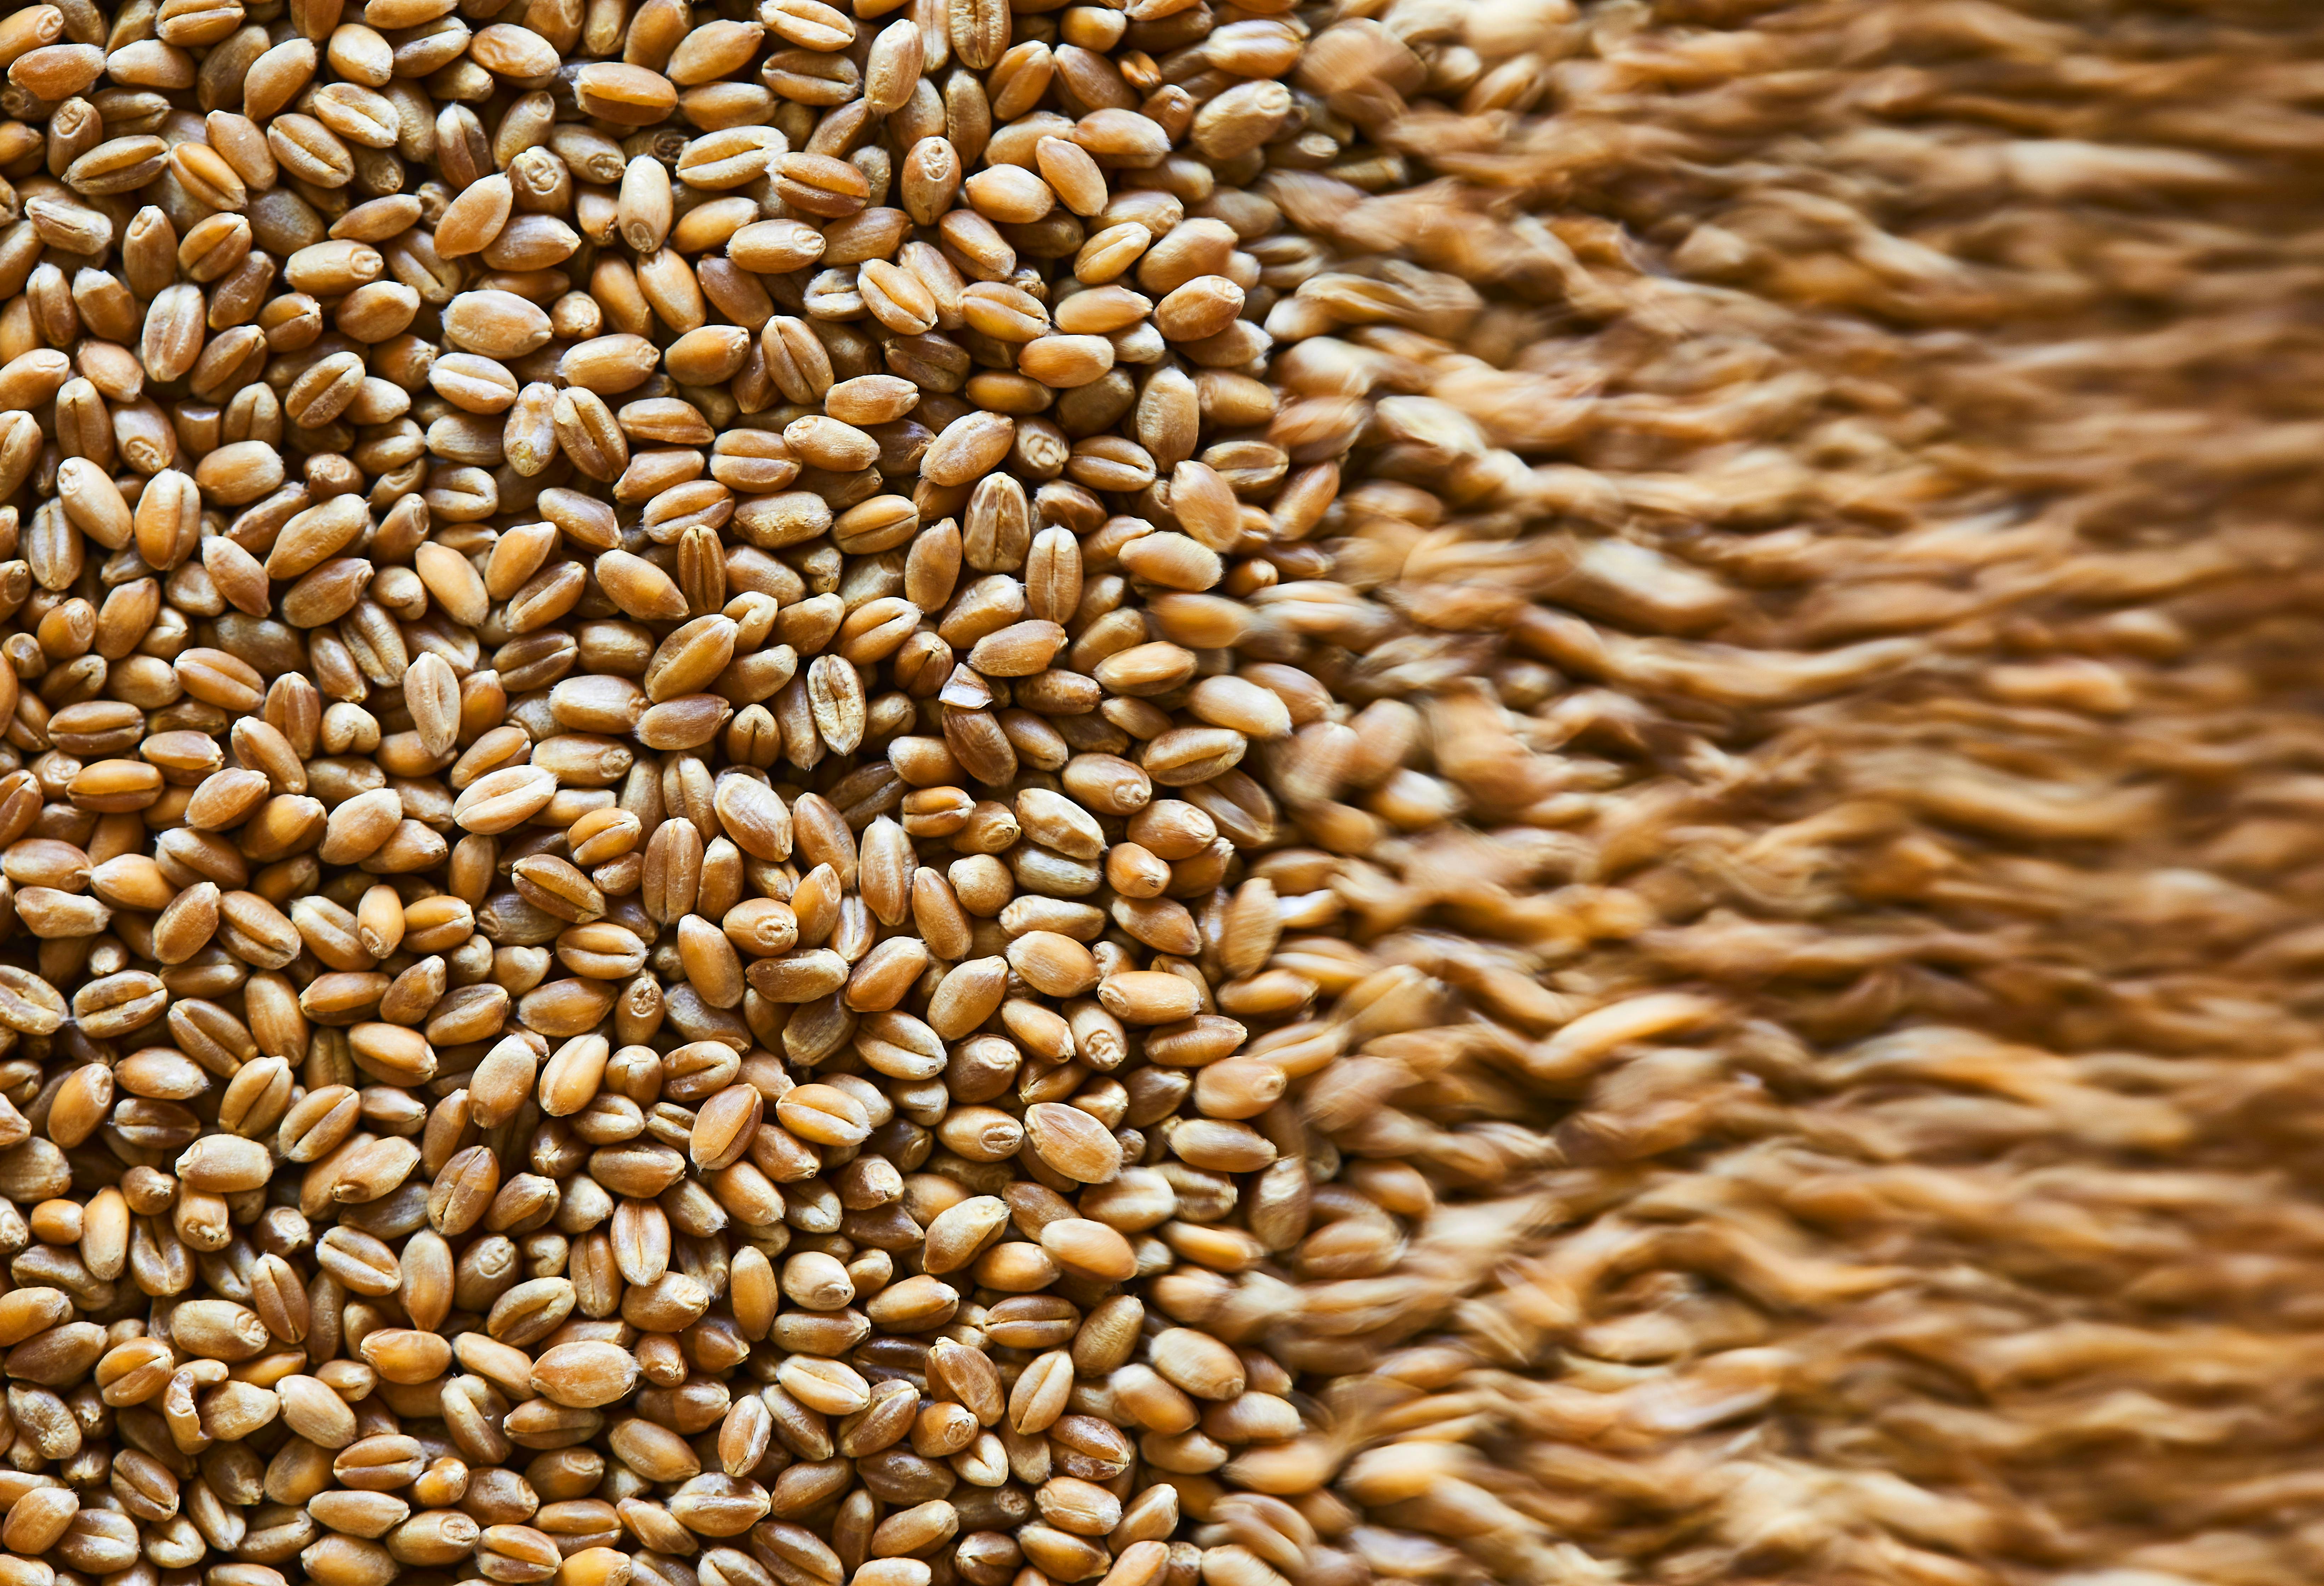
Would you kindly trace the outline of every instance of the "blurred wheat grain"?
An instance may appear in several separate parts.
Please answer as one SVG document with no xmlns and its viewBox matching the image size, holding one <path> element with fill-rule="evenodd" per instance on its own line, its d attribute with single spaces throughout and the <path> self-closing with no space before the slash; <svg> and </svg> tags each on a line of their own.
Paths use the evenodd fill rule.
<svg viewBox="0 0 2324 1586">
<path fill-rule="evenodd" d="M 1406 163 L 1402 191 L 1281 171 L 1268 193 L 1347 257 L 1298 292 L 1310 318 L 1277 367 L 1314 402 L 1368 399 L 1382 447 L 1333 549 L 1344 590 L 1290 584 L 1259 599 L 1351 652 L 1342 688 L 1410 698 L 1479 828 L 1389 844 L 1339 882 L 1361 945 L 1285 944 L 1342 1002 L 1351 1056 L 1312 1087 L 1307 1114 L 1349 1157 L 1408 1157 L 1472 1190 L 1422 1222 L 1395 1268 L 1314 1282 L 1271 1336 L 1339 1381 L 1322 1397 L 1336 1430 L 1243 1475 L 1296 1491 L 1312 1461 L 1369 1508 L 1358 1549 L 1379 1573 L 1418 1580 L 2275 1584 L 2324 1572 L 2324 1222 L 2316 1196 L 2324 1067 L 2312 976 L 2324 957 L 2324 722 L 2319 722 L 2324 436 L 2324 16 L 2303 5 L 2021 5 L 1939 0 L 1805 5 L 1398 1 L 1351 6 L 1309 46 L 1305 80 Z M 1222 1308 L 1263 1330 L 1259 1285 Z"/>
</svg>

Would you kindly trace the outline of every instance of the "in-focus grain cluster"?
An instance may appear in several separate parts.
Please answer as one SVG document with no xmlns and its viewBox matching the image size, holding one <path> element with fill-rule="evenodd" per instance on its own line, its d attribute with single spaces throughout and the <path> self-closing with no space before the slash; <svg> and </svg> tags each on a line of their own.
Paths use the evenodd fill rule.
<svg viewBox="0 0 2324 1586">
<path fill-rule="evenodd" d="M 1282 936 L 1338 917 L 1327 853 L 1286 846 L 1281 798 L 1327 798 L 1355 745 L 1384 784 L 1409 751 L 1407 712 L 1348 724 L 1290 626 L 1248 597 L 1330 570 L 1317 548 L 1356 429 L 1268 383 L 1268 318 L 1323 263 L 1259 185 L 1275 169 L 1394 175 L 1295 74 L 1317 22 L 1281 4 L 764 3 L 134 0 L 109 16 L 83 0 L 20 9 L 1 24 L 0 567 L 5 921 L 0 1228 L 8 1586 L 202 1573 L 206 1586 L 386 1586 L 394 1580 L 670 1586 L 1342 1581 L 1367 1572 L 1312 1457 L 1296 1367 L 1209 1324 L 1220 1296 L 1262 1266 L 1387 1259 L 1428 1192 L 1410 1170 L 1337 1176 L 1287 1093 L 1337 1048 L 1281 1026 L 1314 991 L 1272 964 Z M 1425 825 L 1443 803 L 1422 776 L 1387 811 Z M 1361 846 L 1379 817 L 1349 808 L 1339 840 Z"/>
</svg>

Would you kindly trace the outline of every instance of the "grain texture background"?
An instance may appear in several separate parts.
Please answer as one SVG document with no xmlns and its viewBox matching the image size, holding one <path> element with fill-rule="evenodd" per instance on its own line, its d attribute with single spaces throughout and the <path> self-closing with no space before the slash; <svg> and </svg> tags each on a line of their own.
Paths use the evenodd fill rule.
<svg viewBox="0 0 2324 1586">
<path fill-rule="evenodd" d="M 582 257 L 547 156 L 483 168 L 473 112 L 430 157 L 452 186 L 399 255 L 435 296 L 416 337 L 292 365 L 254 331 L 257 296 L 220 155 L 171 165 L 187 204 L 235 211 L 174 235 L 158 207 L 119 228 L 123 281 L 90 281 L 139 350 L 32 347 L 0 370 L 0 476 L 52 503 L 5 576 L 44 632 L 12 635 L 7 690 L 29 752 L 51 696 L 124 674 L 193 696 L 143 760 L 14 774 L 0 820 L 121 816 L 235 865 L 319 844 L 274 899 L 166 872 L 138 850 L 110 904 L 67 843 L 12 847 L 9 1373 L 173 1391 L 180 1427 L 306 1444 L 306 1514 L 254 1478 L 175 1525 L 179 1475 L 151 1458 L 105 1465 L 109 1503 L 136 1506 L 226 1586 L 303 1576 L 364 1586 L 422 1558 L 444 1580 L 707 1586 L 773 1569 L 728 1548 L 702 1575 L 669 1555 L 791 1517 L 828 1586 L 2292 1586 L 2324 1575 L 2324 24 L 2312 6 L 1844 0 L 1347 0 L 1075 9 L 1177 131 L 1116 106 L 1083 115 L 1036 166 L 847 160 L 672 126 L 616 160 L 604 134 L 572 137 L 587 180 L 592 290 L 668 311 L 706 269 L 742 301 L 748 272 L 825 329 L 742 326 L 605 338 L 591 291 L 458 291 L 477 253 L 502 275 Z M 1109 228 L 1057 217 L 1024 279 L 1113 279 L 1172 235 L 1251 290 L 1163 250 L 1163 300 L 985 291 L 991 366 L 1022 427 L 953 394 L 931 287 L 883 258 L 843 279 L 804 272 L 890 178 L 986 285 L 1070 195 L 1107 190 L 1093 149 L 1250 226 L 1125 187 Z M 559 1450 L 616 1415 L 624 1535 L 653 1545 L 582 1566 L 510 1464 L 480 1462 L 480 1532 L 420 1443 L 379 1430 L 439 1424 L 463 1452 Z M 125 1508 L 68 1507 L 41 1467 L 81 1454 L 56 1393 L 12 1388 L 7 1539 L 61 1548 L 69 1586 L 117 1572 L 149 1539 Z M 343 508 L 205 533 L 201 498 L 240 510 L 285 484 L 274 442 L 117 394 L 222 398 L 248 429 L 377 418 L 424 382 L 448 407 L 390 464 L 309 453 L 303 477 Z M 916 29 L 1000 84 L 1011 8 L 911 0 L 835 108 L 945 128 L 972 119 L 906 69 Z M 552 1273 L 486 1291 L 447 1237 L 539 1228 L 559 1194 L 590 1193 Z M 299 247 L 284 278 L 312 343 L 326 297 L 410 324 L 422 293 L 358 298 L 367 245 Z M 132 39 L 12 58 L 15 106 L 178 61 Z M 110 213 L 42 181 L 0 268 L 46 247 L 106 262 Z M 668 119 L 675 84 L 598 59 L 560 85 L 614 126 Z M 157 585 L 98 613 L 83 536 L 115 553 L 124 589 L 199 545 L 209 637 Z M 568 52 L 513 24 L 446 79 L 482 103 Z M 841 574 L 924 539 L 840 652 Z M 310 186 L 348 152 L 302 110 L 281 116 L 278 158 Z M 29 288 L 0 334 L 74 340 L 61 271 Z M 656 1106 L 659 1145 L 582 1150 L 561 1122 Z M 779 37 L 855 48 L 854 22 L 807 0 L 766 0 Z M 808 1417 L 878 1415 L 886 1443 L 801 1456 Z M 440 648 L 521 679 L 470 717 Z M 298 89 L 248 65 L 229 150 Z M 582 654 L 560 631 L 586 591 L 634 621 Z M 81 166 L 80 197 L 114 198 L 162 140 Z M 313 1339 L 272 1398 L 221 1362 Z M 765 63 L 798 128 L 832 60 Z M 480 978 L 387 985 L 406 954 L 464 953 Z M 798 1184 L 808 1222 L 762 1176 L 706 1191 L 752 1145 Z M 779 172 L 712 244 L 734 161 Z M 87 119 L 46 110 L 52 178 L 86 156 Z M 362 1495 L 410 1488 L 410 1559 L 368 1542 L 394 1507 Z M 406 898 L 319 865 L 432 875 L 453 891 Z M 413 660 L 383 599 L 451 619 Z M 594 1449 L 526 1468 L 597 1492 Z M 281 1254 L 197 1268 L 250 1225 Z M 722 1476 L 663 1423 L 702 1409 Z M 957 1547 L 930 1507 L 971 1468 Z M 1014 987 L 1009 1042 L 961 1043 Z M 155 1024 L 192 1055 L 108 1049 Z M 425 3 L 371 0 L 373 22 L 427 23 Z"/>
<path fill-rule="evenodd" d="M 1317 1357 L 1401 1338 L 1410 1348 L 1333 1389 L 1349 1482 L 1381 1524 L 1376 1567 L 1512 1581 L 2291 1583 L 2324 1567 L 2319 1425 L 2317 901 L 2319 894 L 2318 168 L 2324 33 L 2301 6 L 1915 4 L 1463 6 L 1398 1 L 1373 14 L 1403 39 L 1477 49 L 1485 72 L 1459 113 L 1416 111 L 1366 23 L 1310 48 L 1311 74 L 1344 61 L 1376 140 L 1411 163 L 1411 189 L 1371 197 L 1286 175 L 1269 191 L 1356 259 L 1410 238 L 1410 258 L 1321 294 L 1362 356 L 1290 349 L 1281 364 L 1368 391 L 1386 438 L 1373 471 L 1454 501 L 1447 517 L 1391 484 L 1354 490 L 1335 567 L 1366 601 L 1272 591 L 1310 631 L 1344 631 L 1350 683 L 1418 700 L 1480 830 L 1392 844 L 1343 879 L 1372 965 L 1409 965 L 1409 999 L 1319 1085 L 1311 1111 L 1351 1155 L 1414 1154 L 1475 1186 L 1417 1230 L 1397 1276 L 1311 1286 L 1298 1323 Z M 1554 669 L 1530 709 L 1496 709 L 1471 680 L 1498 665 L 1505 703 L 1525 660 Z"/>
</svg>

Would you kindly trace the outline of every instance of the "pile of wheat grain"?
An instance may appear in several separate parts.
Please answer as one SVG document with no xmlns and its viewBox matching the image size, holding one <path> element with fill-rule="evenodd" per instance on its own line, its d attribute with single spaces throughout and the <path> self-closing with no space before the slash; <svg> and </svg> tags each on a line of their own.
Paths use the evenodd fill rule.
<svg viewBox="0 0 2324 1586">
<path fill-rule="evenodd" d="M 1884 1586 L 2288 1586 L 2323 1571 L 2324 1220 L 2310 1183 L 2324 1081 L 2307 979 L 2324 961 L 2324 746 L 2317 638 L 2324 27 L 2300 7 L 1600 0 L 52 0 L 0 20 L 0 1586 L 1224 1586 L 1805 1581 Z"/>
<path fill-rule="evenodd" d="M 1978 3 L 1457 7 L 1397 2 L 1310 42 L 1306 62 L 1406 173 L 1377 195 L 1292 175 L 1267 190 L 1360 265 L 1317 307 L 1335 337 L 1277 352 L 1287 384 L 1370 401 L 1371 484 L 1348 492 L 1333 591 L 1261 595 L 1348 651 L 1341 681 L 1414 702 L 1469 823 L 1349 857 L 1337 884 L 1363 954 L 1307 947 L 1360 986 L 1332 1015 L 1366 1027 L 1307 1092 L 1306 1112 L 1346 1155 L 1419 1163 L 1443 1194 L 1396 1271 L 1309 1284 L 1296 1329 L 1325 1371 L 1340 1486 L 1383 1528 L 1366 1556 L 1384 1574 L 1511 1581 L 2292 1583 L 2324 1568 L 2324 1495 L 2306 1469 L 2324 1429 L 2314 1154 L 2323 1075 L 2310 979 L 2324 946 L 2324 731 L 2319 724 L 2318 157 L 2324 32 L 2297 5 L 2012 7 Z"/>
</svg>

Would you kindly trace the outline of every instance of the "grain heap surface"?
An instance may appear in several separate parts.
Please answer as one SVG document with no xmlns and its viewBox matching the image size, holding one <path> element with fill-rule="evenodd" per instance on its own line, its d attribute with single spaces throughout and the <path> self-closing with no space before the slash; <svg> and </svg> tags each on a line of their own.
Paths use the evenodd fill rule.
<svg viewBox="0 0 2324 1586">
<path fill-rule="evenodd" d="M 2289 1586 L 2324 1572 L 2324 1240 L 2316 1203 L 2324 734 L 2316 719 L 2324 30 L 2302 6 L 1647 0 L 56 0 L 0 18 L 0 1586 L 1336 1586 L 1599 1581 Z"/>
</svg>

